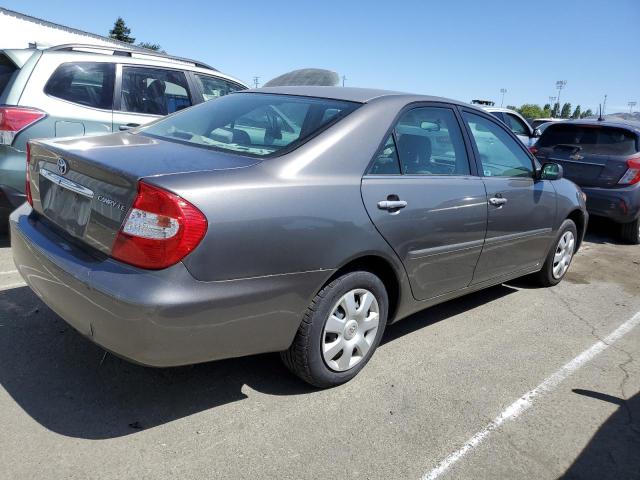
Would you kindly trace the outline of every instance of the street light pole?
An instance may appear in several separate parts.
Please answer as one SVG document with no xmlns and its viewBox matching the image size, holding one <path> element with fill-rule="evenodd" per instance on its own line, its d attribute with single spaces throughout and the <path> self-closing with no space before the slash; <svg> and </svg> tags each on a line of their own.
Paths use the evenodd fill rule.
<svg viewBox="0 0 640 480">
<path fill-rule="evenodd" d="M 558 114 L 560 115 L 560 111 L 562 107 L 560 97 L 561 99 L 561 90 L 566 86 L 567 82 L 566 80 L 560 80 L 556 82 L 556 87 L 558 91 L 558 110 L 559 110 Z"/>
<path fill-rule="evenodd" d="M 630 108 L 630 114 L 633 113 L 633 106 L 634 108 L 637 104 L 637 102 L 635 101 L 631 101 L 627 103 Z"/>
<path fill-rule="evenodd" d="M 555 107 L 556 96 L 548 96 L 551 108 L 551 116 L 554 117 Z"/>
<path fill-rule="evenodd" d="M 501 104 L 501 108 L 503 107 L 505 92 L 506 94 L 507 90 L 506 88 L 501 88 L 500 91 L 501 95 L 502 93 Z"/>
</svg>

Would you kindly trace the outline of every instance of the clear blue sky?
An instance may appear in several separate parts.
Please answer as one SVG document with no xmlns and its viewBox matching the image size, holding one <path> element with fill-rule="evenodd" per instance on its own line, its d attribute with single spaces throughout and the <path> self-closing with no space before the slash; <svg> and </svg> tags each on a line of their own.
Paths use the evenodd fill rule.
<svg viewBox="0 0 640 480">
<path fill-rule="evenodd" d="M 319 67 L 331 69 L 347 76 L 346 85 L 383 88 L 445 96 L 467 101 L 476 98 L 500 99 L 499 88 L 506 88 L 505 104 L 546 103 L 555 92 L 555 80 L 568 80 L 561 99 L 596 110 L 605 93 L 608 97 L 607 112 L 628 111 L 627 101 L 640 101 L 640 0 L 564 0 L 478 1 L 468 0 L 414 1 L 306 0 L 290 1 L 134 1 L 3 0 L 1 6 L 58 23 L 99 34 L 107 34 L 117 16 L 123 17 L 137 40 L 158 43 L 170 53 L 199 59 L 249 83 L 256 74 L 262 83 L 284 72 L 303 67 Z"/>
</svg>

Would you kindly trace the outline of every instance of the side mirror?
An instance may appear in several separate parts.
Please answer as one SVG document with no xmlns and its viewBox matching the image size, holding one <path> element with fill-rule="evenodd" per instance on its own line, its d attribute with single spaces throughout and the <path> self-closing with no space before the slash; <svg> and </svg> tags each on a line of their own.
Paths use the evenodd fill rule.
<svg viewBox="0 0 640 480">
<path fill-rule="evenodd" d="M 550 162 L 546 162 L 548 163 L 543 164 L 540 170 L 539 177 L 540 180 L 558 180 L 563 178 L 563 167 L 556 163 Z"/>
<path fill-rule="evenodd" d="M 533 137 L 536 138 L 540 137 L 542 133 L 540 129 L 539 128 L 535 128 L 533 133 Z"/>
</svg>

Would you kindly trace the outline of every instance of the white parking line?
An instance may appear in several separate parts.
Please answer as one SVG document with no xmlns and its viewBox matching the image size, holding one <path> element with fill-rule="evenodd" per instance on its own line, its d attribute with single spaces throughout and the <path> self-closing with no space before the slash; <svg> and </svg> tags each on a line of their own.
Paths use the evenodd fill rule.
<svg viewBox="0 0 640 480">
<path fill-rule="evenodd" d="M 9 270 L 7 271 L 0 271 L 0 275 L 6 275 L 18 273 L 18 271 L 16 270 Z"/>
<path fill-rule="evenodd" d="M 458 450 L 450 454 L 434 468 L 423 475 L 422 480 L 435 480 L 451 468 L 456 463 L 478 446 L 495 430 L 508 420 L 514 420 L 530 407 L 536 398 L 551 391 L 565 379 L 606 349 L 612 344 L 624 336 L 640 323 L 640 312 L 637 312 L 634 316 L 626 321 L 604 339 L 597 342 L 558 370 L 533 389 L 523 395 L 504 410 L 481 430 L 474 435 Z"/>
<path fill-rule="evenodd" d="M 8 290 L 15 288 L 22 287 L 28 285 L 24 282 L 18 282 L 20 283 L 16 283 L 5 285 L 0 285 L 0 292 Z"/>
</svg>

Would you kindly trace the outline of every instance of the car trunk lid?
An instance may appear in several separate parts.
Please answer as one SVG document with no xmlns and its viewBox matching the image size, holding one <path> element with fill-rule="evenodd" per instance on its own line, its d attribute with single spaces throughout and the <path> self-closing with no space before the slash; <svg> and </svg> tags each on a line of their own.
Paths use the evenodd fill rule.
<svg viewBox="0 0 640 480">
<path fill-rule="evenodd" d="M 591 187 L 612 187 L 616 185 L 628 169 L 627 160 L 638 151 L 638 139 L 634 133 L 626 129 L 597 124 L 591 125 L 557 124 L 548 127 L 536 146 L 538 159 L 543 162 L 549 161 L 558 163 L 563 166 L 564 176 L 580 186 Z"/>
<path fill-rule="evenodd" d="M 142 135 L 125 133 L 89 138 L 49 141 L 36 141 L 31 144 L 30 165 L 30 183 L 34 209 L 49 221 L 74 238 L 107 254 L 111 253 L 114 241 L 137 194 L 139 180 L 146 178 L 152 181 L 155 177 L 202 171 L 222 170 L 247 167 L 259 163 L 258 159 L 227 154 L 156 139 Z"/>
</svg>

